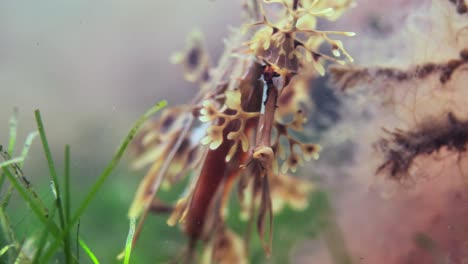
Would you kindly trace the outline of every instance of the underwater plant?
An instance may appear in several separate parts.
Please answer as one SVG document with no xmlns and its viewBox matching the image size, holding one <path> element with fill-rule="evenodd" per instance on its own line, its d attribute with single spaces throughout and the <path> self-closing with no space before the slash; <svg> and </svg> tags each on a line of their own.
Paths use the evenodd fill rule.
<svg viewBox="0 0 468 264">
<path fill-rule="evenodd" d="M 200 33 L 193 33 L 186 51 L 174 55 L 171 61 L 182 64 L 185 78 L 200 85 L 200 90 L 190 103 L 166 108 L 159 119 L 147 124 L 135 140 L 134 149 L 137 155 L 133 166 L 140 168 L 151 165 L 139 186 L 129 212 L 129 219 L 140 219 L 133 238 L 132 247 L 136 242 L 146 217 L 150 212 L 157 213 L 166 212 L 170 214 L 167 223 L 171 225 L 179 224 L 188 239 L 188 249 L 184 260 L 192 263 L 196 259 L 195 250 L 197 242 L 203 241 L 204 249 L 200 261 L 220 263 L 246 263 L 250 230 L 255 221 L 266 256 L 271 255 L 273 215 L 281 210 L 286 204 L 298 210 L 304 209 L 314 186 L 311 182 L 292 175 L 307 161 L 318 159 L 321 148 L 319 144 L 302 142 L 297 135 L 303 131 L 312 102 L 308 94 L 310 78 L 325 74 L 325 64 L 329 62 L 341 64 L 353 60 L 340 41 L 331 36 L 354 36 L 353 32 L 318 30 L 318 19 L 336 20 L 354 3 L 349 0 L 256 0 L 244 1 L 245 15 L 248 22 L 233 32 L 226 44 L 225 51 L 216 68 L 211 68 L 208 54 L 204 48 Z M 241 217 L 248 220 L 246 236 L 242 238 L 228 227 L 225 220 L 228 211 L 231 192 L 237 184 L 237 199 L 241 206 Z M 172 206 L 154 196 L 160 188 L 168 188 L 188 177 L 188 184 L 181 198 Z M 322 46 L 328 47 L 330 55 L 321 52 Z"/>
</svg>

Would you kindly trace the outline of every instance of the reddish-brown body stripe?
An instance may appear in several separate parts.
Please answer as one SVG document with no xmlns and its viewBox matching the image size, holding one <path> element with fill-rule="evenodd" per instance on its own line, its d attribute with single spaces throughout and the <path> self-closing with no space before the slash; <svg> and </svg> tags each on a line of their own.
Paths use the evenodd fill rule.
<svg viewBox="0 0 468 264">
<path fill-rule="evenodd" d="M 227 163 L 224 161 L 228 151 L 232 144 L 232 141 L 224 139 L 222 144 L 216 149 L 208 152 L 199 177 L 190 203 L 186 220 L 185 232 L 193 239 L 198 239 L 200 236 L 203 229 L 203 226 L 207 211 L 217 190 L 223 179 L 226 171 Z"/>
<path fill-rule="evenodd" d="M 237 153 L 229 163 L 224 162 L 233 141 L 227 139 L 227 134 L 232 131 L 237 131 L 239 125 L 234 122 L 227 125 L 223 132 L 223 141 L 217 149 L 208 151 L 193 193 L 185 222 L 185 232 L 192 240 L 196 240 L 201 237 L 208 210 L 211 205 L 221 183 L 226 177 L 226 183 L 223 190 L 223 196 L 227 195 L 228 189 L 234 181 L 238 173 L 240 163 L 249 156 L 241 154 L 242 158 Z M 247 96 L 242 96 L 241 104 L 243 109 L 250 112 L 259 112 L 261 107 L 263 90 L 261 86 L 257 87 L 260 76 L 255 74 L 247 76 L 242 85 L 246 85 L 249 89 Z M 245 131 L 248 136 L 251 130 L 256 126 L 254 120 L 248 120 Z M 252 72 L 261 74 L 262 72 L 260 64 L 255 63 L 251 66 L 258 69 Z M 239 146 L 238 152 L 241 151 Z"/>
</svg>

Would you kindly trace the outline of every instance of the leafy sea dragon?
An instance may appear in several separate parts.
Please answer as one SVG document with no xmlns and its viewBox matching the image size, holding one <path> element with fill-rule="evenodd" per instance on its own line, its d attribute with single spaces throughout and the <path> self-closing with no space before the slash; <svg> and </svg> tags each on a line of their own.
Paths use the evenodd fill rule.
<svg viewBox="0 0 468 264">
<path fill-rule="evenodd" d="M 205 247 L 202 260 L 208 263 L 247 263 L 248 237 L 243 240 L 228 228 L 224 220 L 231 191 L 236 182 L 243 215 L 249 219 L 249 230 L 258 206 L 257 226 L 266 254 L 271 255 L 272 217 L 286 204 L 298 209 L 304 209 L 307 205 L 307 198 L 313 187 L 312 183 L 287 175 L 288 171 L 295 173 L 299 164 L 303 166 L 303 160 L 317 159 L 320 146 L 316 144 L 304 144 L 290 134 L 289 130 L 302 131 L 306 118 L 305 111 L 312 105 L 308 94 L 309 80 L 318 74 L 325 75 L 324 62 L 328 61 L 344 64 L 342 56 L 352 60 L 340 41 L 331 39 L 329 35 L 353 36 L 353 32 L 321 31 L 316 29 L 317 18 L 336 19 L 353 3 L 349 0 L 277 0 L 265 1 L 256 0 L 244 2 L 246 13 L 252 23 L 245 24 L 242 30 L 234 32 L 226 45 L 226 49 L 216 68 L 210 69 L 209 57 L 203 47 L 199 32 L 192 35 L 187 51 L 174 55 L 173 61 L 183 64 L 185 78 L 200 85 L 200 91 L 189 104 L 177 106 L 165 110 L 158 120 L 148 124 L 135 141 L 134 147 L 138 156 L 134 163 L 137 168 L 152 164 L 147 174 L 141 182 L 129 212 L 129 218 L 140 218 L 136 233 L 132 240 L 134 246 L 148 212 L 170 212 L 169 225 L 180 223 L 189 241 L 188 261 L 193 258 L 194 248 L 198 241 L 204 241 Z M 190 174 L 190 183 L 183 195 L 174 206 L 167 205 L 154 197 L 160 187 L 170 186 Z M 263 9 L 267 5 L 274 5 L 283 18 L 273 23 L 268 18 L 269 14 Z M 318 52 L 318 48 L 326 42 L 331 48 L 331 56 Z M 268 218 L 268 235 L 264 224 Z"/>
</svg>

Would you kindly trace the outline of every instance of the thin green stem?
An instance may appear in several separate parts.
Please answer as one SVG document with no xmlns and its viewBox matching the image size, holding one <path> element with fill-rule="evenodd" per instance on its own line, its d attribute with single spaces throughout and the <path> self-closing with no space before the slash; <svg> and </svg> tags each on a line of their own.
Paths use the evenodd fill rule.
<svg viewBox="0 0 468 264">
<path fill-rule="evenodd" d="M 13 158 L 0 163 L 0 168 L 9 166 L 14 165 L 14 164 L 23 162 L 23 157 L 16 157 L 18 158 Z"/>
<path fill-rule="evenodd" d="M 49 146 L 44 127 L 40 112 L 39 110 L 35 110 L 35 116 L 36 120 L 43 147 L 44 153 L 46 157 L 49 169 L 49 173 L 52 179 L 56 193 L 57 193 L 56 200 L 56 205 L 58 209 L 59 213 L 59 217 L 61 229 L 65 231 L 64 242 L 64 248 L 66 260 L 66 263 L 71 263 L 72 258 L 71 253 L 71 249 L 69 236 L 68 227 L 65 223 L 65 219 L 64 212 L 61 200 L 61 196 L 57 174 L 51 152 Z"/>
<path fill-rule="evenodd" d="M 38 244 L 38 248 L 37 248 L 33 258 L 32 264 L 38 264 L 41 262 L 39 262 L 42 252 L 44 248 L 45 247 L 49 232 L 49 229 L 45 228 L 41 234 Z M 49 222 L 53 222 L 53 220 L 57 207 L 54 205 L 51 211 L 50 215 Z"/>
<path fill-rule="evenodd" d="M 76 235 L 76 256 L 79 262 L 80 252 L 79 242 L 80 234 L 79 236 L 80 232 L 80 222 L 79 220 L 77 224 Z"/>
<path fill-rule="evenodd" d="M 21 152 L 21 158 L 23 159 L 21 162 L 20 161 L 18 166 L 21 168 L 23 168 L 24 162 L 25 161 L 28 154 L 31 146 L 35 138 L 37 137 L 38 133 L 39 132 L 35 131 L 30 133 L 29 133 L 25 141 L 23 148 Z"/>
<path fill-rule="evenodd" d="M 7 209 L 10 200 L 13 193 L 14 187 L 11 185 L 9 185 L 5 195 L 4 194 L 4 198 L 3 201 L 2 201 L 0 206 L 5 209 L 6 207 Z"/>
<path fill-rule="evenodd" d="M 100 263 L 96 256 L 95 255 L 83 240 L 80 237 L 79 241 L 80 245 L 90 258 L 92 260 L 93 264 L 98 264 Z"/>
<path fill-rule="evenodd" d="M 18 249 L 19 245 L 18 241 L 17 241 L 14 233 L 11 226 L 7 215 L 6 215 L 3 207 L 0 207 L 0 223 L 2 230 L 2 234 L 3 232 L 6 241 L 5 242 L 4 240 L 5 244 L 10 244 L 14 246 L 8 248 L 14 248 Z M 7 255 L 10 260 L 12 259 L 14 253 L 9 250 L 8 249 L 7 254 Z"/>
<path fill-rule="evenodd" d="M 1 193 L 3 185 L 5 181 L 6 177 L 3 171 L 1 171 L 0 176 L 0 193 Z"/>
<path fill-rule="evenodd" d="M 130 258 L 132 249 L 132 245 L 133 237 L 135 233 L 136 220 L 135 218 L 131 218 L 130 220 L 130 224 L 129 231 L 126 242 L 124 264 L 130 264 Z"/>
<path fill-rule="evenodd" d="M 14 148 L 16 143 L 17 127 L 17 123 L 18 109 L 14 107 L 12 116 L 10 117 L 9 124 L 9 143 L 8 148 L 6 152 L 9 158 L 9 154 L 13 154 Z M 8 204 L 8 202 L 11 196 L 13 189 L 14 188 L 9 187 L 5 196 L 5 198 L 2 204 Z M 0 192 L 2 188 L 5 178 L 5 176 L 3 172 L 2 172 L 0 180 Z M 2 156 L 5 158 L 3 151 L 3 146 L 0 145 L 0 152 L 2 152 Z M 3 163 L 0 167 L 7 166 L 7 164 Z M 6 162 L 10 162 L 7 159 Z"/>
<path fill-rule="evenodd" d="M 9 122 L 10 134 L 8 150 L 9 155 L 13 155 L 15 145 L 16 141 L 17 129 L 18 111 L 18 109 L 14 107 L 13 112 Z"/>
<path fill-rule="evenodd" d="M 64 169 L 64 182 L 65 188 L 64 186 L 65 194 L 64 198 L 65 208 L 65 217 L 67 224 L 68 225 L 69 225 L 71 204 L 70 203 L 71 199 L 70 194 L 70 146 L 66 144 L 65 149 L 64 158 L 65 162 Z"/>
</svg>

